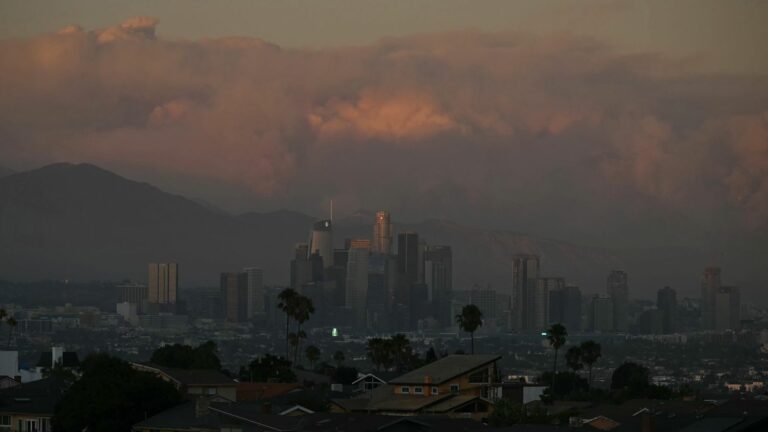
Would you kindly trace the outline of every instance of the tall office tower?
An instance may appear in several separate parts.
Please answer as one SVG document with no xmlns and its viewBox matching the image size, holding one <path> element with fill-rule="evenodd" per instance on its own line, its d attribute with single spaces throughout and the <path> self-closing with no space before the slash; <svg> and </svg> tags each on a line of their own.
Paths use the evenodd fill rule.
<svg viewBox="0 0 768 432">
<path fill-rule="evenodd" d="M 434 316 L 443 327 L 448 327 L 452 325 L 451 306 L 452 280 L 452 251 L 450 246 L 440 245 L 431 245 L 426 248 L 424 255 L 424 281 L 427 288 L 427 295 L 428 301 L 432 306 Z"/>
<path fill-rule="evenodd" d="M 512 292 L 510 297 L 511 303 L 510 308 L 512 312 L 512 328 L 519 330 L 536 330 L 526 326 L 533 321 L 528 317 L 529 313 L 527 309 L 528 301 L 528 293 L 536 289 L 536 281 L 539 277 L 539 272 L 540 260 L 538 255 L 518 255 L 513 258 L 513 271 Z"/>
<path fill-rule="evenodd" d="M 408 310 L 410 315 L 412 297 L 414 297 L 414 285 L 418 283 L 419 257 L 419 247 L 418 234 L 413 232 L 398 233 L 397 256 L 397 288 L 393 300 L 393 304 L 403 305 L 403 310 Z M 407 328 L 410 324 L 410 320 L 403 328 Z"/>
<path fill-rule="evenodd" d="M 629 302 L 628 279 L 626 272 L 618 270 L 614 270 L 607 276 L 607 294 L 613 302 L 613 316 L 614 331 L 624 333 L 628 331 L 628 304 Z"/>
<path fill-rule="evenodd" d="M 330 268 L 326 269 L 326 279 L 334 282 L 334 288 L 327 300 L 328 304 L 335 308 L 344 307 L 346 299 L 346 281 L 348 254 L 348 249 L 334 249 L 334 266 Z"/>
<path fill-rule="evenodd" d="M 579 288 L 575 286 L 565 286 L 553 289 L 549 291 L 549 324 L 559 323 L 563 324 L 570 333 L 574 333 L 580 331 L 581 327 L 581 293 Z"/>
<path fill-rule="evenodd" d="M 348 254 L 346 285 L 346 307 L 351 311 L 353 325 L 359 329 L 365 329 L 367 324 L 367 302 L 370 241 L 366 240 L 355 240 L 350 243 Z"/>
<path fill-rule="evenodd" d="M 541 331 L 546 329 L 550 319 L 550 302 L 549 293 L 552 291 L 562 291 L 565 286 L 565 282 L 563 278 L 557 277 L 547 277 L 537 279 L 535 286 L 527 288 L 526 300 L 527 320 L 525 328 L 529 330 Z"/>
<path fill-rule="evenodd" d="M 393 262 L 388 254 L 384 254 L 374 252 L 369 255 L 368 268 L 368 281 L 366 307 L 367 313 L 366 325 L 368 329 L 377 332 L 386 332 L 389 328 L 389 305 L 390 301 L 389 298 L 392 280 L 391 276 Z"/>
<path fill-rule="evenodd" d="M 224 306 L 224 315 L 227 322 L 245 322 L 248 318 L 248 273 L 222 273 L 220 285 Z"/>
<path fill-rule="evenodd" d="M 247 318 L 251 319 L 258 314 L 263 314 L 265 311 L 263 277 L 263 270 L 256 267 L 249 267 L 242 270 L 247 276 L 247 283 L 248 287 L 247 296 Z"/>
<path fill-rule="evenodd" d="M 148 271 L 148 302 L 151 304 L 175 304 L 177 300 L 178 286 L 178 263 L 150 263 Z"/>
<path fill-rule="evenodd" d="M 668 286 L 657 291 L 657 309 L 661 312 L 662 326 L 662 332 L 665 334 L 671 334 L 677 332 L 677 306 L 676 291 Z"/>
<path fill-rule="evenodd" d="M 294 258 L 291 262 L 291 288 L 298 292 L 302 291 L 304 285 L 312 282 L 313 276 L 313 271 L 312 264 L 310 261 L 308 252 L 309 250 L 309 245 L 305 243 L 298 243 L 295 247 L 295 251 Z"/>
<path fill-rule="evenodd" d="M 720 287 L 715 298 L 715 330 L 721 331 L 726 330 L 739 330 L 741 321 L 740 316 L 740 290 L 736 287 Z"/>
<path fill-rule="evenodd" d="M 497 294 L 496 291 L 489 288 L 483 288 L 476 285 L 469 293 L 469 302 L 466 304 L 473 304 L 479 308 L 483 315 L 483 321 L 488 322 L 496 319 L 498 310 Z M 460 309 L 457 314 L 461 312 Z"/>
<path fill-rule="evenodd" d="M 308 257 L 314 254 L 318 254 L 323 259 L 324 269 L 333 266 L 333 253 L 332 230 L 331 220 L 322 220 L 317 222 L 313 225 L 313 229 L 310 235 Z"/>
<path fill-rule="evenodd" d="M 372 252 L 383 254 L 392 254 L 392 243 L 393 237 L 391 220 L 389 212 L 383 211 L 377 211 L 375 218 L 375 223 L 373 229 L 373 245 Z"/>
<path fill-rule="evenodd" d="M 422 254 L 419 250 L 419 238 L 417 233 L 413 232 L 398 233 L 398 273 L 404 276 L 410 282 L 414 283 L 419 282 L 419 258 Z"/>
<path fill-rule="evenodd" d="M 614 303 L 612 299 L 608 297 L 603 297 L 595 295 L 592 300 L 589 310 L 589 326 L 592 331 L 603 332 L 610 332 L 614 330 L 614 313 L 613 309 Z"/>
<path fill-rule="evenodd" d="M 638 316 L 637 323 L 637 331 L 641 334 L 660 334 L 664 333 L 664 319 L 662 311 L 655 309 L 646 309 Z"/>
<path fill-rule="evenodd" d="M 573 333 L 581 330 L 582 312 L 582 296 L 579 287 L 575 286 L 567 286 L 563 289 L 564 295 L 564 309 L 562 317 L 562 323 Z"/>
<path fill-rule="evenodd" d="M 127 282 L 116 287 L 120 290 L 120 295 L 119 302 L 126 302 L 136 304 L 137 313 L 142 314 L 144 311 L 145 304 L 148 300 L 148 288 L 146 285 L 135 282 Z"/>
<path fill-rule="evenodd" d="M 700 303 L 701 313 L 701 321 L 702 329 L 707 330 L 715 329 L 715 303 L 717 294 L 721 287 L 721 269 L 718 267 L 710 266 L 705 269 L 703 275 L 701 285 L 701 299 Z"/>
</svg>

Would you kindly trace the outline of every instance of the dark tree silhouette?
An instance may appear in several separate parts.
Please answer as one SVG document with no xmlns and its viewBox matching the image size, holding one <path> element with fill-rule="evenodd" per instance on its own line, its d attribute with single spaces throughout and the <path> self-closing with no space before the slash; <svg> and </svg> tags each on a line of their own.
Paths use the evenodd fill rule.
<svg viewBox="0 0 768 432">
<path fill-rule="evenodd" d="M 82 376 L 64 394 L 56 408 L 53 420 L 54 430 L 71 431 L 89 430 L 94 431 L 130 431 L 133 424 L 167 409 L 181 402 L 182 396 L 174 385 L 150 373 L 138 371 L 132 368 L 130 364 L 120 359 L 102 353 L 88 356 L 82 364 Z"/>
<path fill-rule="evenodd" d="M 456 315 L 455 318 L 456 322 L 463 331 L 470 333 L 471 343 L 471 354 L 474 354 L 474 333 L 482 324 L 483 315 L 479 308 L 472 304 L 470 304 L 463 307 L 461 313 Z"/>
</svg>

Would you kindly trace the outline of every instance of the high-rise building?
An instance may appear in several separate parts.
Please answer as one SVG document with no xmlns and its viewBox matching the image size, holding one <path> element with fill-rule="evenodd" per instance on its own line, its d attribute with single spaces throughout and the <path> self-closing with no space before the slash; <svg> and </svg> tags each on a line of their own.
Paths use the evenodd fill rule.
<svg viewBox="0 0 768 432">
<path fill-rule="evenodd" d="M 538 255 L 518 255 L 513 258 L 512 291 L 510 298 L 512 304 L 508 308 L 512 310 L 512 328 L 519 330 L 535 331 L 537 329 L 529 326 L 535 321 L 529 317 L 530 311 L 526 308 L 529 303 L 528 298 L 528 294 L 535 291 L 537 282 L 536 282 L 539 277 L 539 268 L 540 260 Z"/>
<path fill-rule="evenodd" d="M 312 282 L 314 278 L 313 264 L 310 260 L 309 256 L 309 245 L 306 243 L 298 243 L 295 247 L 294 259 L 291 262 L 291 278 L 290 283 L 291 288 L 298 292 L 302 292 L 304 286 L 307 284 Z"/>
<path fill-rule="evenodd" d="M 263 270 L 256 267 L 249 267 L 242 270 L 247 276 L 247 283 L 248 287 L 247 296 L 247 318 L 251 319 L 258 314 L 263 314 L 265 311 L 263 277 Z"/>
<path fill-rule="evenodd" d="M 392 253 L 392 245 L 393 237 L 391 220 L 389 212 L 383 211 L 377 211 L 375 218 L 375 223 L 373 229 L 373 245 L 372 252 L 388 255 Z"/>
<path fill-rule="evenodd" d="M 720 287 L 715 298 L 715 330 L 721 331 L 726 330 L 739 330 L 741 322 L 740 315 L 740 290 L 736 287 Z"/>
<path fill-rule="evenodd" d="M 700 303 L 701 313 L 701 325 L 704 330 L 711 330 L 716 328 L 715 317 L 715 305 L 717 294 L 721 287 L 721 269 L 718 267 L 710 266 L 704 269 L 701 285 L 701 299 Z"/>
<path fill-rule="evenodd" d="M 527 321 L 524 328 L 528 330 L 540 331 L 545 330 L 550 321 L 550 300 L 549 295 L 551 291 L 562 291 L 565 287 L 565 282 L 563 278 L 559 277 L 546 277 L 537 279 L 535 287 L 529 288 L 526 297 L 526 315 Z"/>
<path fill-rule="evenodd" d="M 613 303 L 613 317 L 614 331 L 623 333 L 628 331 L 628 314 L 629 294 L 627 273 L 620 270 L 614 270 L 608 275 L 606 288 L 607 294 Z"/>
<path fill-rule="evenodd" d="M 655 309 L 647 309 L 640 313 L 637 320 L 637 331 L 641 334 L 663 334 L 663 319 L 664 319 L 662 311 Z"/>
<path fill-rule="evenodd" d="M 177 263 L 150 263 L 148 271 L 148 302 L 151 304 L 175 304 L 177 300 L 178 289 L 179 271 Z"/>
<path fill-rule="evenodd" d="M 225 319 L 229 322 L 245 322 L 248 317 L 248 273 L 222 273 L 220 286 L 224 305 L 224 313 Z"/>
<path fill-rule="evenodd" d="M 671 334 L 677 332 L 677 306 L 676 291 L 668 286 L 657 291 L 657 309 L 661 312 L 662 328 L 662 333 L 667 334 Z"/>
<path fill-rule="evenodd" d="M 614 313 L 613 309 L 614 303 L 610 297 L 606 297 L 595 295 L 592 300 L 589 310 L 589 326 L 592 331 L 603 332 L 612 332 L 614 329 Z"/>
<path fill-rule="evenodd" d="M 365 329 L 367 325 L 367 304 L 369 265 L 370 240 L 355 240 L 349 244 L 346 281 L 346 308 L 349 309 L 353 317 L 352 321 L 354 326 L 359 329 Z"/>
<path fill-rule="evenodd" d="M 389 329 L 390 319 L 389 315 L 390 307 L 390 296 L 394 288 L 393 285 L 396 279 L 393 277 L 395 262 L 390 255 L 373 252 L 369 256 L 368 267 L 366 309 L 366 325 L 367 329 L 377 332 L 384 332 Z"/>
<path fill-rule="evenodd" d="M 424 281 L 427 288 L 427 300 L 432 306 L 434 318 L 444 327 L 451 326 L 453 320 L 451 316 L 452 280 L 452 251 L 450 246 L 440 245 L 431 245 L 426 248 L 424 255 Z"/>
<path fill-rule="evenodd" d="M 419 261 L 420 256 L 424 253 L 419 251 L 419 237 L 417 233 L 413 232 L 398 233 L 398 273 L 404 277 L 408 282 L 415 283 L 419 282 L 419 270 L 420 266 Z"/>
<path fill-rule="evenodd" d="M 559 289 L 550 290 L 549 295 L 549 324 L 560 323 L 564 325 L 568 331 L 572 334 L 581 330 L 581 293 L 579 288 L 575 286 L 566 286 Z"/>
<path fill-rule="evenodd" d="M 475 304 L 483 315 L 483 321 L 486 322 L 494 320 L 497 318 L 497 310 L 498 306 L 497 299 L 497 292 L 489 288 L 484 288 L 477 286 L 469 292 L 469 304 Z"/>
<path fill-rule="evenodd" d="M 332 225 L 330 220 L 322 220 L 315 223 L 311 232 L 309 242 L 308 257 L 314 254 L 319 255 L 323 261 L 324 269 L 333 266 L 333 252 L 332 229 Z"/>
<path fill-rule="evenodd" d="M 136 312 L 140 314 L 144 312 L 145 305 L 148 300 L 148 286 L 137 282 L 127 282 L 117 286 L 120 291 L 120 295 L 119 302 L 124 303 L 124 302 L 131 303 L 136 305 Z"/>
</svg>

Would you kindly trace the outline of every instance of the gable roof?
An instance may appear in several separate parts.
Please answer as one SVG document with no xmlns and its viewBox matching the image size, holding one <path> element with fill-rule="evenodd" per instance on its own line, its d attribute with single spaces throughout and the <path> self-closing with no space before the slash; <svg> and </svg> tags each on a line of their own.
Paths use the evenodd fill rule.
<svg viewBox="0 0 768 432">
<path fill-rule="evenodd" d="M 255 401 L 269 399 L 280 396 L 301 388 L 300 383 L 276 383 L 240 382 L 236 384 L 237 386 L 237 401 Z"/>
<path fill-rule="evenodd" d="M 215 370 L 180 369 L 168 368 L 150 363 L 141 363 L 135 362 L 133 365 L 135 369 L 160 374 L 175 382 L 180 385 L 191 386 L 228 386 L 235 387 L 237 383 L 219 371 Z"/>
<path fill-rule="evenodd" d="M 472 371 L 501 359 L 501 355 L 449 355 L 428 365 L 405 374 L 390 381 L 389 384 L 399 385 L 404 384 L 425 384 L 425 378 L 429 377 L 431 384 L 439 385 L 449 380 Z"/>
<path fill-rule="evenodd" d="M 43 414 L 53 415 L 56 405 L 59 401 L 64 393 L 67 387 L 66 383 L 62 380 L 55 378 L 47 378 L 27 383 L 23 383 L 15 386 L 0 390 L 0 413 L 10 413 Z"/>
</svg>

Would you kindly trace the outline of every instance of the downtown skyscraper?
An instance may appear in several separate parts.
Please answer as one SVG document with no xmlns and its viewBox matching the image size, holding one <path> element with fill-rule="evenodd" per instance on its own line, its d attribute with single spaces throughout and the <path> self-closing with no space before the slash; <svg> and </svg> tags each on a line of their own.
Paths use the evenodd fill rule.
<svg viewBox="0 0 768 432">
<path fill-rule="evenodd" d="M 389 212 L 383 211 L 378 211 L 375 216 L 375 223 L 373 229 L 373 241 L 372 252 L 387 255 L 392 254 L 393 231 Z"/>
<path fill-rule="evenodd" d="M 179 267 L 177 263 L 150 263 L 148 267 L 148 302 L 150 306 L 155 305 L 175 305 L 177 301 L 178 295 Z"/>
<path fill-rule="evenodd" d="M 709 265 L 704 271 L 702 276 L 701 287 L 700 307 L 701 313 L 701 326 L 703 330 L 712 330 L 716 328 L 715 317 L 715 306 L 717 295 L 721 287 L 721 268 Z"/>
<path fill-rule="evenodd" d="M 613 304 L 613 321 L 614 331 L 624 333 L 628 332 L 628 312 L 629 298 L 628 277 L 626 272 L 619 270 L 612 270 L 607 278 L 606 287 L 606 292 Z"/>
<path fill-rule="evenodd" d="M 536 331 L 535 322 L 532 311 L 528 310 L 529 300 L 529 295 L 533 296 L 537 286 L 537 281 L 539 277 L 540 259 L 538 255 L 524 254 L 513 257 L 512 286 L 512 295 L 510 296 L 511 306 L 511 321 L 512 328 L 517 330 Z"/>
</svg>

